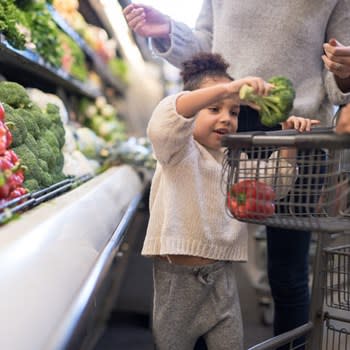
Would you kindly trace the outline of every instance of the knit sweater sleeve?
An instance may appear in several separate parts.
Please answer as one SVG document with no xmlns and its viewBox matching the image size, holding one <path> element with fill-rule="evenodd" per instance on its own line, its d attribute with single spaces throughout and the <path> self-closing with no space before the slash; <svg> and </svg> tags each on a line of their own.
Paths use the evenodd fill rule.
<svg viewBox="0 0 350 350">
<path fill-rule="evenodd" d="M 210 52 L 212 49 L 213 26 L 212 9 L 212 1 L 208 0 L 204 0 L 203 4 L 194 29 L 189 28 L 185 23 L 172 20 L 171 23 L 170 46 L 166 46 L 164 39 L 151 39 L 151 43 L 152 49 L 156 55 L 164 58 L 176 67 L 181 67 L 182 62 L 191 58 L 195 54 L 199 52 Z"/>
<path fill-rule="evenodd" d="M 157 160 L 159 162 L 163 165 L 170 164 L 175 164 L 182 160 L 186 155 L 191 152 L 191 146 L 193 146 L 193 130 L 195 118 L 186 118 L 176 112 L 176 101 L 178 97 L 187 92 L 182 92 L 174 95 L 168 96 L 161 101 L 155 109 L 148 124 L 147 131 L 148 136 L 152 144 L 154 153 Z"/>
</svg>

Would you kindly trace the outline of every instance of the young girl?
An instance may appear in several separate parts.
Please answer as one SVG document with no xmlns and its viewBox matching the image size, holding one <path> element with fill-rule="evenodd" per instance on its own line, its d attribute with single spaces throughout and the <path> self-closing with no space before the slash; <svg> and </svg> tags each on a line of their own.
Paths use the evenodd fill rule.
<svg viewBox="0 0 350 350">
<path fill-rule="evenodd" d="M 247 237 L 246 224 L 232 219 L 225 213 L 225 200 L 221 188 L 222 157 L 221 140 L 224 134 L 236 132 L 238 114 L 240 109 L 239 90 L 243 84 L 249 84 L 260 95 L 267 94 L 272 86 L 258 77 L 250 77 L 234 81 L 227 73 L 228 64 L 218 55 L 201 53 L 183 64 L 184 92 L 163 99 L 154 111 L 148 127 L 148 135 L 152 143 L 157 161 L 157 166 L 152 182 L 150 198 L 150 218 L 142 254 L 154 257 L 154 295 L 153 328 L 155 342 L 157 350 L 192 350 L 198 338 L 203 335 L 209 350 L 230 350 L 243 349 L 243 334 L 240 308 L 233 267 L 233 262 L 247 260 Z M 307 130 L 314 121 L 292 116 L 284 123 L 284 127 Z"/>
</svg>

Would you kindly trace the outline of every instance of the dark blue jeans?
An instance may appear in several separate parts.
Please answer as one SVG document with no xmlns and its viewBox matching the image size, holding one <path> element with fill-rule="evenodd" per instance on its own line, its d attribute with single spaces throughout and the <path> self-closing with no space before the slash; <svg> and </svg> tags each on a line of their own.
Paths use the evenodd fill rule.
<svg viewBox="0 0 350 350">
<path fill-rule="evenodd" d="M 308 259 L 311 233 L 307 231 L 302 231 L 296 230 L 267 227 L 268 271 L 268 276 L 275 308 L 274 327 L 274 334 L 280 334 L 308 322 L 309 310 L 308 261 Z"/>
<path fill-rule="evenodd" d="M 300 231 L 288 229 L 267 227 L 267 248 L 268 274 L 270 286 L 275 308 L 274 325 L 274 334 L 276 335 L 297 327 L 308 321 L 309 305 L 308 266 L 308 259 L 311 233 L 307 231 Z M 238 124 L 238 131 L 260 131 L 273 130 L 262 125 L 259 120 L 257 112 L 247 107 L 242 107 Z M 275 130 L 281 128 L 276 126 Z"/>
</svg>

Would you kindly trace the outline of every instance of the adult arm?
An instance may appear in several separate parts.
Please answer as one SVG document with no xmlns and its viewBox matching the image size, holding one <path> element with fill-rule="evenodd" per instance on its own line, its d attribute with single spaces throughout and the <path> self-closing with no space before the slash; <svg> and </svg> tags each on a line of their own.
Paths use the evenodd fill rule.
<svg viewBox="0 0 350 350">
<path fill-rule="evenodd" d="M 191 58 L 195 54 L 199 52 L 210 52 L 212 48 L 213 25 L 212 10 L 212 0 L 204 0 L 201 10 L 196 22 L 194 30 L 192 29 L 182 22 L 171 20 L 171 26 L 169 35 L 169 39 L 165 38 L 151 38 L 151 42 L 152 48 L 155 54 L 165 59 L 176 67 L 181 67 L 182 62 Z"/>
</svg>

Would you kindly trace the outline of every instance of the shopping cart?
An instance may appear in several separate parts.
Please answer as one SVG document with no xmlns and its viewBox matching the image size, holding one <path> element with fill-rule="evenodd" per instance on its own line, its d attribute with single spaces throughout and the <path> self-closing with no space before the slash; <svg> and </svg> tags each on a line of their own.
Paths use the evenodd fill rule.
<svg viewBox="0 0 350 350">
<path fill-rule="evenodd" d="M 222 176 L 228 212 L 232 217 L 245 222 L 284 228 L 308 230 L 317 233 L 317 246 L 313 264 L 313 279 L 309 322 L 297 328 L 268 340 L 248 350 L 272 350 L 282 347 L 287 349 L 328 350 L 350 350 L 350 344 L 350 179 L 350 135 L 334 135 L 332 128 L 315 128 L 309 132 L 299 133 L 293 130 L 245 133 L 225 135 L 222 146 L 226 147 Z M 285 153 L 286 148 L 295 152 Z"/>
</svg>

